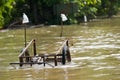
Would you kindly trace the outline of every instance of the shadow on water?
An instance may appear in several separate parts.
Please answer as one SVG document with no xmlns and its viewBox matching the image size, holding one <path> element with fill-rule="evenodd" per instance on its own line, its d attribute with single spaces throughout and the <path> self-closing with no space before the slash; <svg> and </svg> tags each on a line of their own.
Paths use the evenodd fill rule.
<svg viewBox="0 0 120 80">
<path fill-rule="evenodd" d="M 14 30 L 0 31 L 0 64 L 0 80 L 51 80 L 119 80 L 120 71 L 119 66 L 120 68 L 120 26 L 119 28 L 120 22 L 119 24 L 120 20 L 119 18 L 115 18 L 111 19 L 106 19 L 87 23 L 87 24 L 64 26 L 63 37 L 60 38 L 60 26 L 54 26 L 48 27 L 36 28 L 28 29 L 27 32 L 27 41 L 30 41 L 34 37 L 37 41 L 37 52 L 40 53 L 55 53 L 55 52 L 61 44 L 64 39 L 69 38 L 70 40 L 70 49 L 72 57 L 72 63 L 65 66 L 60 66 L 53 68 L 47 67 L 49 68 L 41 68 L 40 66 L 36 67 L 37 66 L 27 68 L 19 69 L 14 69 L 10 67 L 8 63 L 18 61 L 17 57 L 21 49 L 23 48 L 24 44 L 24 33 L 23 29 Z"/>
</svg>

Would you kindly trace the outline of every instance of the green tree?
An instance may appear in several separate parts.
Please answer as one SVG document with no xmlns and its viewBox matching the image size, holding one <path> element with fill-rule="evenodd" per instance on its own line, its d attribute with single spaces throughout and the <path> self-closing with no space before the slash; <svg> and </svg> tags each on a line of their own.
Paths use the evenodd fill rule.
<svg viewBox="0 0 120 80">
<path fill-rule="evenodd" d="M 98 10 L 98 6 L 102 5 L 101 4 L 101 0 L 74 0 L 77 4 L 78 2 L 79 8 L 77 16 L 83 16 L 84 15 L 89 16 L 89 15 L 94 17 L 96 14 Z"/>
<path fill-rule="evenodd" d="M 107 15 L 108 17 L 112 17 L 111 16 L 116 14 L 119 10 L 120 4 L 120 0 L 101 0 L 101 4 L 98 8 L 98 14 L 101 15 Z"/>
<path fill-rule="evenodd" d="M 8 24 L 8 23 L 12 17 L 11 14 L 11 10 L 12 12 L 14 0 L 0 0 L 0 28 L 3 28 L 3 25 Z"/>
<path fill-rule="evenodd" d="M 69 1 L 67 0 L 25 0 L 26 2 L 26 4 L 28 4 L 30 8 L 29 7 L 28 13 L 32 21 L 32 22 L 36 24 L 41 22 L 45 23 L 46 22 L 50 23 L 50 24 L 54 22 L 53 17 L 53 13 L 54 15 L 53 10 L 53 6 L 60 3 L 66 3 Z"/>
<path fill-rule="evenodd" d="M 21 20 L 22 16 L 22 14 L 26 9 L 25 4 L 25 0 L 15 0 L 15 4 L 12 10 L 12 14 L 11 12 L 12 16 L 12 18 L 11 22 L 17 21 Z"/>
<path fill-rule="evenodd" d="M 90 17 L 92 16 L 93 17 L 96 15 L 108 15 L 110 17 L 115 14 L 119 11 L 120 4 L 120 0 L 0 0 L 0 28 L 4 25 L 6 25 L 15 20 L 18 20 L 21 16 L 22 18 L 22 13 L 24 12 L 29 16 L 30 20 L 34 23 L 40 23 L 40 21 L 46 22 L 46 21 L 51 23 L 55 23 L 56 20 L 53 18 L 55 18 L 54 11 L 53 9 L 54 5 L 60 4 L 71 3 L 71 2 L 73 3 L 77 3 L 78 5 L 78 12 L 77 12 L 73 14 L 74 16 L 68 15 L 71 19 L 71 21 L 75 22 L 74 21 L 74 20 L 76 21 L 74 17 L 75 16 L 75 17 L 79 17 L 79 19 L 85 15 L 89 18 Z"/>
</svg>

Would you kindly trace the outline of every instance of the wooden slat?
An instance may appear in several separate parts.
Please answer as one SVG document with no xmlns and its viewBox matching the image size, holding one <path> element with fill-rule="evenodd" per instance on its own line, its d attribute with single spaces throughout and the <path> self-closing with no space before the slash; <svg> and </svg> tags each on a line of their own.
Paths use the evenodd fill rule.
<svg viewBox="0 0 120 80">
<path fill-rule="evenodd" d="M 10 65 L 17 64 L 43 64 L 45 62 L 37 62 L 39 63 L 32 62 L 28 62 L 24 63 L 26 62 L 20 63 L 21 62 L 18 62 L 14 63 L 10 63 Z"/>
<path fill-rule="evenodd" d="M 29 42 L 29 43 L 23 50 L 19 55 L 18 57 L 21 57 L 25 52 L 32 43 L 34 40 L 34 39 Z"/>
<path fill-rule="evenodd" d="M 62 49 L 66 44 L 66 42 L 69 40 L 65 40 L 62 45 L 58 50 L 56 54 L 60 54 L 60 53 Z"/>
</svg>

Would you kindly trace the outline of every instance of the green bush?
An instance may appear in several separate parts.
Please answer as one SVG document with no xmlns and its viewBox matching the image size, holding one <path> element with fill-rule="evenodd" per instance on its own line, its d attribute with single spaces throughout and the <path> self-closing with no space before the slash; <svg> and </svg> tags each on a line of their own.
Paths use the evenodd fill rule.
<svg viewBox="0 0 120 80">
<path fill-rule="evenodd" d="M 3 28 L 3 26 L 9 23 L 12 17 L 11 14 L 11 10 L 12 12 L 14 0 L 1 0 L 0 3 L 0 28 Z"/>
</svg>

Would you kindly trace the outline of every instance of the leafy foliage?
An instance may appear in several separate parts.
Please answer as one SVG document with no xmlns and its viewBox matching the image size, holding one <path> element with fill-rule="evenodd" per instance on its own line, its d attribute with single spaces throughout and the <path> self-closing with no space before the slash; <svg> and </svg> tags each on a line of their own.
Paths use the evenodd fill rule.
<svg viewBox="0 0 120 80">
<path fill-rule="evenodd" d="M 75 0 L 75 2 L 77 2 L 79 6 L 79 8 L 78 13 L 79 11 L 78 16 L 89 15 L 95 16 L 96 12 L 97 14 L 98 8 L 97 7 L 101 5 L 101 0 Z"/>
<path fill-rule="evenodd" d="M 38 21 L 42 21 L 40 20 L 42 17 L 42 20 L 53 22 L 56 22 L 53 20 L 47 20 L 43 17 L 47 16 L 51 19 L 53 19 L 52 17 L 55 16 L 54 15 L 53 6 L 57 4 L 69 3 L 73 2 L 71 3 L 77 3 L 78 5 L 78 12 L 74 14 L 74 16 L 70 16 L 72 15 L 69 15 L 70 19 L 72 22 L 76 22 L 76 21 L 74 17 L 75 16 L 80 18 L 84 16 L 85 14 L 88 17 L 93 17 L 97 15 L 108 15 L 106 16 L 110 17 L 115 14 L 119 11 L 120 4 L 120 0 L 0 0 L 0 29 L 3 26 L 8 24 L 9 22 L 10 24 L 11 19 L 13 20 L 17 19 L 21 17 L 23 12 L 26 12 L 30 17 L 31 15 L 31 20 L 37 18 L 38 18 Z M 51 17 L 48 16 L 50 15 L 53 16 Z M 25 6 L 26 5 L 28 6 Z"/>
<path fill-rule="evenodd" d="M 101 15 L 108 15 L 108 17 L 110 17 L 115 14 L 119 11 L 120 4 L 120 0 L 101 0 L 101 4 L 98 8 L 98 14 Z"/>
<path fill-rule="evenodd" d="M 13 8 L 13 6 L 14 0 L 1 0 L 0 3 L 0 27 L 1 27 L 5 24 L 7 24 L 10 20 L 12 16 L 11 17 L 11 12 Z"/>
</svg>

